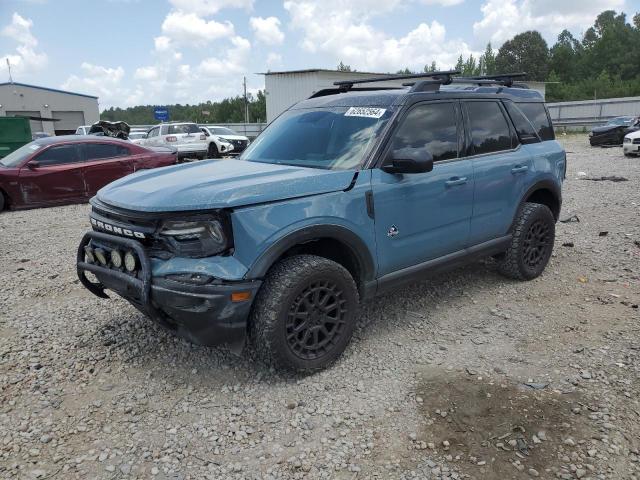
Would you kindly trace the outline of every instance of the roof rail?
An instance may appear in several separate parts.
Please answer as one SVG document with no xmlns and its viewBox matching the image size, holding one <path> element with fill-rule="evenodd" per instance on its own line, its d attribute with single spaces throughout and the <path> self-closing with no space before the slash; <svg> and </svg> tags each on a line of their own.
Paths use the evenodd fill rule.
<svg viewBox="0 0 640 480">
<path fill-rule="evenodd" d="M 457 77 L 452 80 L 456 83 L 474 83 L 480 85 L 484 85 L 495 84 L 510 87 L 514 86 L 514 78 L 521 78 L 527 75 L 525 73 L 512 73 L 491 75 L 487 75 L 464 77 Z M 519 83 L 516 87 L 523 88 L 529 88 Z"/>
<path fill-rule="evenodd" d="M 351 89 L 354 85 L 358 84 L 380 82 L 400 80 L 426 78 L 432 78 L 439 84 L 449 84 L 452 80 L 452 76 L 461 73 L 458 71 L 453 70 L 449 71 L 428 72 L 417 74 L 407 74 L 387 75 L 383 77 L 376 77 L 339 81 L 334 82 L 334 85 L 338 86 L 341 91 L 345 92 Z"/>
</svg>

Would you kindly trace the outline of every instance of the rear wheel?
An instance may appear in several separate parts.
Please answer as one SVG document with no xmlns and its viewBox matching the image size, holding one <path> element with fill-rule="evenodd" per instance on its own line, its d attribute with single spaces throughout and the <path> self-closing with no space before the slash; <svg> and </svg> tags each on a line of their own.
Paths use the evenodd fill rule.
<svg viewBox="0 0 640 480">
<path fill-rule="evenodd" d="M 552 254 L 555 236 L 555 219 L 550 209 L 545 205 L 533 203 L 525 203 L 518 215 L 513 231 L 511 243 L 507 251 L 498 258 L 500 272 L 508 277 L 521 280 L 530 280 L 539 276 L 545 268 Z"/>
<path fill-rule="evenodd" d="M 347 270 L 337 263 L 322 257 L 311 255 L 297 255 L 282 260 L 271 268 L 256 298 L 250 320 L 250 335 L 253 346 L 261 360 L 282 369 L 307 372 L 326 368 L 342 354 L 350 340 L 354 329 L 359 302 L 358 290 L 353 279 Z"/>
<path fill-rule="evenodd" d="M 215 143 L 211 142 L 208 147 L 207 158 L 220 158 L 220 155 L 217 147 Z"/>
</svg>

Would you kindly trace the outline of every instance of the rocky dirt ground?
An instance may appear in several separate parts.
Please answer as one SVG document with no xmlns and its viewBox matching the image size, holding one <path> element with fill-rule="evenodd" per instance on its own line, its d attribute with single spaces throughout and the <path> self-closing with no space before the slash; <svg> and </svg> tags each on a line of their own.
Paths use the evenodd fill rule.
<svg viewBox="0 0 640 480">
<path fill-rule="evenodd" d="M 74 271 L 75 246 L 88 226 L 86 205 L 3 213 L 0 222 L 0 478 L 105 478 L 208 479 L 237 478 L 435 479 L 440 478 L 511 479 L 531 478 L 640 479 L 640 312 L 640 158 L 623 158 L 620 148 L 591 149 L 585 136 L 563 137 L 569 155 L 562 219 L 580 219 L 558 224 L 555 254 L 543 277 L 523 284 L 499 277 L 491 260 L 483 261 L 376 300 L 362 309 L 358 331 L 343 358 L 328 370 L 307 377 L 284 376 L 224 350 L 195 346 L 166 334 L 122 300 L 100 301 L 79 286 Z M 611 175 L 627 178 L 620 182 L 586 180 Z"/>
</svg>

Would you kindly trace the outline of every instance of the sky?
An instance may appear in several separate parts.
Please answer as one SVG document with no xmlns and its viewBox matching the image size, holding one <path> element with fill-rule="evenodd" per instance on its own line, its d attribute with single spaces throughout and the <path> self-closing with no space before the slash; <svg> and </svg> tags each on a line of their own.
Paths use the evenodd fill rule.
<svg viewBox="0 0 640 480">
<path fill-rule="evenodd" d="M 452 67 L 460 54 L 479 56 L 490 41 L 495 49 L 515 34 L 532 29 L 539 30 L 551 47 L 561 30 L 566 28 L 579 38 L 602 10 L 611 9 L 625 12 L 630 20 L 640 9 L 639 0 L 98 0 L 0 0 L 0 82 L 8 81 L 7 58 L 15 81 L 99 96 L 100 110 L 113 106 L 189 104 L 241 95 L 244 76 L 250 93 L 265 87 L 261 72 L 313 68 L 334 68 L 341 61 L 360 71 L 391 72 L 407 67 L 417 71 L 434 61 L 443 69 Z"/>
</svg>

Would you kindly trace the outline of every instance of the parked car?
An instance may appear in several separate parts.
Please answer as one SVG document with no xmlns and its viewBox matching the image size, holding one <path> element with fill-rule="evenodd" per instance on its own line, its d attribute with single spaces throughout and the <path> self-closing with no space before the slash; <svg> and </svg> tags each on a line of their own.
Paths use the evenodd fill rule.
<svg viewBox="0 0 640 480">
<path fill-rule="evenodd" d="M 589 141 L 592 146 L 600 146 L 621 145 L 626 134 L 630 133 L 634 131 L 640 130 L 640 117 L 626 116 L 622 116 L 611 119 L 603 126 L 593 128 L 589 136 Z"/>
<path fill-rule="evenodd" d="M 45 132 L 33 132 L 31 136 L 32 140 L 34 140 L 42 138 L 50 137 L 51 135 Z"/>
<path fill-rule="evenodd" d="M 285 111 L 247 148 L 238 161 L 196 163 L 127 177 L 102 188 L 91 202 L 91 227 L 79 244 L 76 266 L 81 283 L 98 297 L 106 298 L 105 289 L 110 289 L 170 331 L 201 344 L 228 343 L 239 350 L 247 337 L 260 358 L 281 368 L 310 372 L 328 365 L 342 354 L 352 336 L 360 302 L 443 268 L 456 266 L 482 256 L 494 256 L 503 275 L 526 281 L 540 276 L 552 255 L 556 223 L 561 209 L 561 189 L 566 170 L 566 154 L 554 137 L 550 118 L 538 91 L 510 87 L 511 82 L 490 77 L 481 87 L 460 90 L 449 86 L 451 71 L 422 75 L 427 81 L 412 76 L 413 86 L 402 89 L 356 88 L 362 79 L 320 92 Z M 99 283 L 91 282 L 84 273 L 93 272 Z"/>
<path fill-rule="evenodd" d="M 220 135 L 213 134 L 209 128 L 200 126 L 200 129 L 204 134 L 207 139 L 210 143 L 208 155 L 209 158 L 219 158 L 224 155 L 235 153 L 235 149 L 234 144 L 230 141 L 219 136 Z"/>
<path fill-rule="evenodd" d="M 142 140 L 141 144 L 155 146 L 170 145 L 177 148 L 179 159 L 192 158 L 216 158 L 222 153 L 232 149 L 232 145 L 224 143 L 216 138 L 208 137 L 205 134 L 195 123 L 169 123 L 158 125 L 150 129 L 146 138 Z"/>
<path fill-rule="evenodd" d="M 625 135 L 623 143 L 623 152 L 625 156 L 634 156 L 640 155 L 640 130 Z"/>
<path fill-rule="evenodd" d="M 6 208 L 18 209 L 83 202 L 95 195 L 100 188 L 112 181 L 137 171 L 175 164 L 177 159 L 175 150 L 167 148 L 152 150 L 121 140 L 108 137 L 71 135 L 38 139 L 23 146 L 0 160 L 0 211 Z"/>
<path fill-rule="evenodd" d="M 129 133 L 128 139 L 133 143 L 138 144 L 142 144 L 144 139 L 147 138 L 147 133 L 143 131 L 133 131 Z"/>
<path fill-rule="evenodd" d="M 242 153 L 250 143 L 250 141 L 248 137 L 241 135 L 234 131 L 226 127 L 211 125 L 200 126 L 207 134 L 214 135 L 223 140 L 233 145 L 232 155 L 238 155 Z"/>
<path fill-rule="evenodd" d="M 91 128 L 90 124 L 89 126 L 85 125 L 86 126 L 79 126 L 76 130 L 75 135 L 88 135 Z"/>
</svg>

